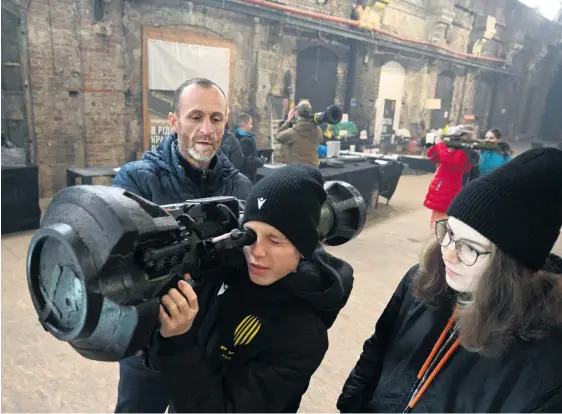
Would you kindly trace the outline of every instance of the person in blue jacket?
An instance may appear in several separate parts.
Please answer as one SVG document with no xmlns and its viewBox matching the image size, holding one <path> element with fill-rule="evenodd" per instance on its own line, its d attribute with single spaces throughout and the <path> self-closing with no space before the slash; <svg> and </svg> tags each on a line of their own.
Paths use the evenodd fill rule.
<svg viewBox="0 0 562 414">
<path fill-rule="evenodd" d="M 489 151 L 482 151 L 480 163 L 480 176 L 484 175 L 503 165 L 512 159 L 512 152 L 507 143 L 501 141 L 502 132 L 498 129 L 491 129 L 486 134 L 486 140 L 493 142 L 501 143 L 501 152 Z"/>
<path fill-rule="evenodd" d="M 169 115 L 170 126 L 174 132 L 164 139 L 155 151 L 147 151 L 140 160 L 128 163 L 122 167 L 114 180 L 113 185 L 129 191 L 159 205 L 177 203 L 187 200 L 215 196 L 232 196 L 244 200 L 248 197 L 252 187 L 251 182 L 234 166 L 220 149 L 221 142 L 228 116 L 228 110 L 226 96 L 220 87 L 210 80 L 195 77 L 185 82 L 177 88 L 175 92 L 172 111 Z M 119 362 L 120 377 L 115 413 L 137 413 L 141 412 L 164 413 L 171 398 L 161 374 L 145 367 L 142 359 L 137 356 L 131 356 Z"/>
</svg>

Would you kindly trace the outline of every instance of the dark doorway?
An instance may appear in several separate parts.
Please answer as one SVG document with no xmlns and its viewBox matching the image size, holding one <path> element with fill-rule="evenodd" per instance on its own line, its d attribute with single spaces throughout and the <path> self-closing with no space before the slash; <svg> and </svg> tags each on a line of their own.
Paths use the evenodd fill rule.
<svg viewBox="0 0 562 414">
<path fill-rule="evenodd" d="M 562 66 L 558 68 L 556 77 L 549 91 L 546 99 L 545 108 L 543 115 L 540 135 L 542 139 L 549 141 L 555 141 L 562 142 L 562 118 L 561 114 L 562 110 Z"/>
<path fill-rule="evenodd" d="M 431 118 L 431 129 L 437 129 L 442 128 L 447 124 L 451 117 L 451 110 L 453 94 L 454 74 L 450 72 L 443 72 L 438 76 L 436 94 L 435 98 L 441 100 L 441 109 L 432 111 Z"/>
<path fill-rule="evenodd" d="M 536 85 L 530 88 L 527 97 L 521 127 L 521 134 L 528 134 L 531 121 L 531 115 L 535 112 L 533 109 L 535 106 L 535 102 L 537 89 Z"/>
<path fill-rule="evenodd" d="M 314 112 L 322 111 L 328 106 L 334 104 L 336 93 L 338 59 L 336 54 L 326 47 L 318 46 L 313 46 L 300 51 L 297 58 L 297 71 L 295 97 L 295 105 L 302 99 L 307 99 L 311 104 Z"/>
<path fill-rule="evenodd" d="M 1 63 L 2 119 L 1 125 L 2 131 L 2 138 L 11 141 L 18 148 L 29 149 L 29 139 L 24 82 L 23 59 L 24 59 L 20 15 L 16 8 L 9 1 L 3 1 L 1 12 L 2 35 L 1 42 Z"/>
<path fill-rule="evenodd" d="M 492 128 L 490 125 L 492 96 L 493 89 L 491 79 L 484 76 L 480 76 L 476 83 L 476 87 L 474 99 L 473 113 L 479 121 L 481 131 L 486 131 Z"/>
</svg>

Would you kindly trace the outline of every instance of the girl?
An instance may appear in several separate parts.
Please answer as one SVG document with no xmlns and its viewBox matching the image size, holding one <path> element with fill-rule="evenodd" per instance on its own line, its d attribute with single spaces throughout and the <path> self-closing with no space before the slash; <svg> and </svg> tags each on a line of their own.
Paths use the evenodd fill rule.
<svg viewBox="0 0 562 414">
<path fill-rule="evenodd" d="M 463 175 L 472 169 L 472 166 L 465 151 L 458 149 L 449 148 L 438 136 L 435 140 L 435 145 L 428 150 L 427 157 L 433 162 L 438 163 L 437 171 L 431 183 L 423 205 L 433 211 L 430 226 L 432 231 L 437 220 L 445 218 L 447 209 L 456 195 L 461 190 L 463 183 Z"/>
<path fill-rule="evenodd" d="M 508 162 L 512 159 L 512 152 L 507 143 L 501 141 L 502 132 L 498 129 L 492 129 L 486 133 L 486 140 L 498 143 L 502 142 L 501 148 L 501 152 L 489 151 L 482 151 L 480 159 L 480 174 L 483 175 L 488 173 Z"/>
<path fill-rule="evenodd" d="M 562 171 L 562 150 L 542 148 L 528 151 L 497 170 L 468 184 L 455 199 L 448 211 L 450 218 L 438 221 L 435 231 L 436 238 L 423 253 L 421 263 L 406 274 L 377 323 L 375 333 L 365 344 L 360 358 L 345 384 L 337 406 L 343 412 L 562 412 L 562 259 L 550 254 L 562 227 L 562 187 L 559 182 Z"/>
</svg>

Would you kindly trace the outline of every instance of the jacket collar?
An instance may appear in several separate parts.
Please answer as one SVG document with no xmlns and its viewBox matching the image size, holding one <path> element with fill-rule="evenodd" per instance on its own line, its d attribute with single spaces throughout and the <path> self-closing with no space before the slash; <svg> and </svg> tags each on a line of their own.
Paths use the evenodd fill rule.
<svg viewBox="0 0 562 414">
<path fill-rule="evenodd" d="M 239 128 L 236 129 L 236 134 L 239 136 L 243 136 L 254 137 L 254 133 L 252 132 L 246 132 L 242 130 Z"/>
<path fill-rule="evenodd" d="M 178 141 L 176 133 L 172 133 L 163 140 L 155 151 L 148 151 L 141 157 L 145 160 L 155 163 L 158 167 L 168 171 L 172 174 L 176 176 L 181 180 L 187 180 L 187 175 L 181 161 L 181 155 L 178 148 Z M 211 163 L 212 168 L 203 170 L 192 167 L 195 170 L 200 172 L 201 177 L 204 171 L 207 179 L 211 178 L 209 184 L 216 182 L 219 186 L 221 178 L 225 180 L 236 174 L 238 171 L 219 148 Z"/>
</svg>

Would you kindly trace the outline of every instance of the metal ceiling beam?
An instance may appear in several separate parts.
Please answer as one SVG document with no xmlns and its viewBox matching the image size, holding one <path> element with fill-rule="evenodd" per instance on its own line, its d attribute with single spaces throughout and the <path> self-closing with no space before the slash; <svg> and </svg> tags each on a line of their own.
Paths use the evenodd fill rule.
<svg viewBox="0 0 562 414">
<path fill-rule="evenodd" d="M 423 56 L 440 60 L 467 67 L 475 68 L 480 70 L 514 76 L 512 72 L 504 68 L 488 64 L 482 61 L 459 57 L 436 50 L 390 40 L 382 38 L 374 32 L 369 33 L 339 26 L 333 23 L 309 19 L 300 16 L 287 14 L 277 10 L 246 3 L 229 0 L 190 0 L 194 3 L 204 5 L 213 8 L 221 9 L 262 19 L 280 22 L 296 27 L 333 35 L 340 38 L 353 40 L 418 56 Z"/>
</svg>

